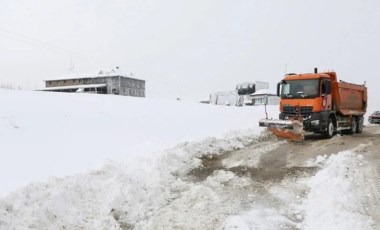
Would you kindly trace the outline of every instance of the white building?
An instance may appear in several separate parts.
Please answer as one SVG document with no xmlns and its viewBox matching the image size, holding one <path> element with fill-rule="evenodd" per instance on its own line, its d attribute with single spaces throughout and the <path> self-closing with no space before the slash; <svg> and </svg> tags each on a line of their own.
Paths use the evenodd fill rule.
<svg viewBox="0 0 380 230">
<path fill-rule="evenodd" d="M 241 83 L 236 85 L 235 91 L 227 91 L 214 93 L 210 95 L 210 98 L 209 103 L 212 104 L 220 105 L 235 106 L 240 106 L 253 105 L 251 98 L 250 100 L 250 95 L 255 92 L 262 89 L 269 89 L 269 83 L 265 82 L 258 81 L 255 81 L 251 82 L 247 82 Z"/>
<path fill-rule="evenodd" d="M 135 79 L 132 74 L 128 75 L 120 71 L 118 67 L 115 68 L 108 71 L 101 70 L 94 73 L 82 74 L 74 74 L 62 76 L 54 79 L 45 80 L 45 88 L 41 91 L 64 92 L 72 93 L 77 92 L 89 93 L 104 94 L 111 94 L 128 96 L 141 97 L 145 97 L 145 80 Z"/>
<path fill-rule="evenodd" d="M 268 90 L 270 89 L 261 89 L 250 95 L 250 99 L 252 100 L 252 105 L 279 105 L 280 101 L 280 97 L 279 97 L 274 93 L 272 93 Z"/>
<path fill-rule="evenodd" d="M 248 82 L 237 84 L 236 89 L 237 92 L 239 96 L 239 100 L 237 104 L 239 106 L 246 106 L 253 105 L 253 102 L 251 98 L 250 97 L 251 94 L 263 89 L 269 89 L 269 83 L 267 82 L 258 81 L 254 81 L 252 82 Z"/>
<path fill-rule="evenodd" d="M 209 103 L 212 104 L 221 105 L 232 106 L 236 106 L 239 100 L 239 96 L 236 91 L 226 91 L 222 92 L 218 92 L 210 95 L 210 98 Z"/>
</svg>

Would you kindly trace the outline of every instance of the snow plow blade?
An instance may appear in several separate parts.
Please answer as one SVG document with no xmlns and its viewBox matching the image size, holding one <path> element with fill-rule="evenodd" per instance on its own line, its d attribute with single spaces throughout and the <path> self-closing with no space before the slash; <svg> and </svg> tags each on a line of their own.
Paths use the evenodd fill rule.
<svg viewBox="0 0 380 230">
<path fill-rule="evenodd" d="M 289 139 L 295 141 L 303 141 L 304 139 L 304 135 L 303 126 L 302 122 L 301 122 L 297 120 L 279 120 L 263 119 L 259 121 L 259 126 L 262 127 L 267 127 L 267 129 L 271 131 L 274 135 L 280 138 L 284 138 Z"/>
</svg>

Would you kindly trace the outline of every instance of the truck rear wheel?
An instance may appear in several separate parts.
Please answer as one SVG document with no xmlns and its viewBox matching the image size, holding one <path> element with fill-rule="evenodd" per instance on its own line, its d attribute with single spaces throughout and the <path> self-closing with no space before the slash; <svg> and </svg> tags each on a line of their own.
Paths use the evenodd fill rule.
<svg viewBox="0 0 380 230">
<path fill-rule="evenodd" d="M 324 134 L 325 137 L 328 138 L 332 138 L 334 134 L 334 126 L 333 122 L 331 118 L 328 119 L 327 129 Z"/>
<path fill-rule="evenodd" d="M 357 124 L 356 134 L 357 133 L 362 133 L 363 129 L 364 117 L 362 116 L 360 116 L 355 119 Z"/>
<path fill-rule="evenodd" d="M 353 116 L 351 119 L 351 125 L 349 130 L 348 133 L 351 134 L 357 133 L 357 119 Z"/>
</svg>

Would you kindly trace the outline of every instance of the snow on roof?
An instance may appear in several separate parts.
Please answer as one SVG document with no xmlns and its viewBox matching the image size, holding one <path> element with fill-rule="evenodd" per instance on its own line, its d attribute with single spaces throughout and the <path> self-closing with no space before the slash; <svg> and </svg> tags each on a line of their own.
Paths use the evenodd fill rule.
<svg viewBox="0 0 380 230">
<path fill-rule="evenodd" d="M 261 90 L 257 90 L 255 93 L 251 94 L 252 96 L 263 95 L 275 95 L 277 94 L 269 91 L 271 90 L 267 89 L 259 89 Z"/>
<path fill-rule="evenodd" d="M 266 84 L 270 85 L 269 84 L 268 82 L 260 81 L 254 81 L 250 82 L 242 82 L 237 84 L 237 87 L 247 87 L 253 85 L 257 85 L 258 83 L 261 84 Z"/>
<path fill-rule="evenodd" d="M 67 89 L 71 89 L 88 88 L 96 88 L 105 87 L 108 85 L 106 84 L 88 84 L 84 85 L 76 85 L 66 86 L 52 87 L 48 87 L 40 90 L 44 91 L 55 90 Z"/>
<path fill-rule="evenodd" d="M 128 77 L 126 73 L 123 72 L 117 67 L 110 70 L 101 70 L 96 72 L 84 73 L 79 73 L 67 74 L 57 77 L 46 80 L 43 81 L 56 80 L 74 79 L 89 78 L 106 77 L 119 76 Z M 132 72 L 130 75 L 132 75 L 133 76 Z"/>
<path fill-rule="evenodd" d="M 221 91 L 219 92 L 214 93 L 212 94 L 219 95 L 237 95 L 237 92 L 235 91 Z"/>
<path fill-rule="evenodd" d="M 250 85 L 255 85 L 255 82 L 243 82 L 236 85 L 239 87 L 241 86 L 246 87 Z"/>
</svg>

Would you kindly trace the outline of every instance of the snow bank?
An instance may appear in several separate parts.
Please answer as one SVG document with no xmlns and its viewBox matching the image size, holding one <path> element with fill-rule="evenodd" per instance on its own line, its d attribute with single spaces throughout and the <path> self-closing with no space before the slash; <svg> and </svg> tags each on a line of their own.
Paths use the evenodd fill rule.
<svg viewBox="0 0 380 230">
<path fill-rule="evenodd" d="M 252 202 L 248 211 L 244 211 L 236 215 L 232 215 L 226 219 L 224 229 L 301 229 L 312 230 L 327 229 L 332 230 L 355 229 L 376 229 L 375 224 L 369 212 L 369 211 L 378 209 L 378 207 L 374 207 L 378 194 L 374 193 L 376 184 L 373 170 L 368 167 L 368 163 L 365 159 L 363 155 L 367 150 L 368 145 L 361 144 L 356 148 L 352 150 L 337 153 L 330 156 L 318 156 L 308 167 L 318 167 L 319 169 L 315 175 L 310 176 L 304 175 L 299 175 L 296 177 L 288 177 L 283 179 L 280 184 L 268 185 L 267 191 L 271 195 L 265 195 L 264 200 L 256 199 Z"/>
<path fill-rule="evenodd" d="M 224 193 L 239 195 L 240 189 L 247 185 L 249 178 L 241 178 L 230 172 L 216 171 L 203 183 L 194 183 L 187 180 L 187 174 L 192 170 L 201 166 L 198 157 L 213 157 L 234 150 L 243 148 L 250 144 L 262 141 L 268 136 L 257 137 L 251 130 L 229 133 L 221 139 L 213 138 L 207 138 L 201 141 L 182 143 L 174 148 L 163 151 L 158 159 L 146 159 L 119 162 L 110 162 L 98 170 L 63 178 L 52 178 L 46 183 L 35 183 L 10 194 L 4 199 L 0 200 L 0 229 L 11 229 L 14 225 L 21 229 L 128 229 L 132 228 L 141 229 L 163 229 L 168 227 L 177 228 L 211 229 L 218 226 L 222 227 L 223 222 L 210 221 L 210 212 L 217 221 L 223 220 L 226 216 L 239 210 L 241 205 Z M 226 188 L 228 184 L 230 189 Z M 192 212 L 188 210 L 197 210 Z"/>
<path fill-rule="evenodd" d="M 296 228 L 296 224 L 287 218 L 283 215 L 276 209 L 268 208 L 258 205 L 256 205 L 249 211 L 240 215 L 230 217 L 226 222 L 224 229 L 229 230 L 235 229 L 244 230 L 258 229 L 262 230 L 283 229 L 291 229 Z"/>
<path fill-rule="evenodd" d="M 366 145 L 360 145 L 355 150 L 342 152 L 338 154 L 332 155 L 328 158 L 324 157 L 318 157 L 316 163 L 323 166 L 321 170 L 313 177 L 310 180 L 308 184 L 310 191 L 304 203 L 305 220 L 304 225 L 305 229 L 374 229 L 374 222 L 368 214 L 367 208 L 371 205 L 370 198 L 370 189 L 374 183 L 370 181 L 371 173 L 366 167 L 367 163 L 362 154 L 366 150 Z"/>
</svg>

